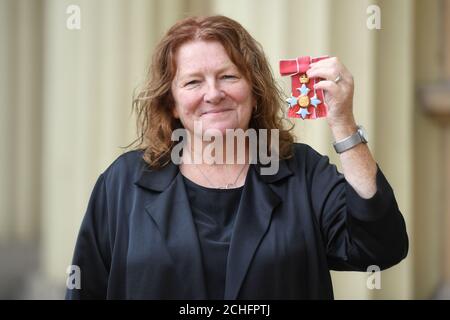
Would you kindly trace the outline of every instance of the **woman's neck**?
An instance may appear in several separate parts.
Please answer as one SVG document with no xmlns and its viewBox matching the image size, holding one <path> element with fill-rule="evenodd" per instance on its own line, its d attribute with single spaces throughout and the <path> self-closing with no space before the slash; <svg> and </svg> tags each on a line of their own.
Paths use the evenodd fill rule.
<svg viewBox="0 0 450 320">
<path fill-rule="evenodd" d="M 216 167 L 235 165 L 241 165 L 250 163 L 251 157 L 249 153 L 248 139 L 242 140 L 235 137 L 231 139 L 222 138 L 222 141 L 218 141 L 217 138 L 213 138 L 212 141 L 205 141 L 197 136 L 192 139 L 189 139 L 183 149 L 183 163 L 199 165 L 218 166 Z"/>
</svg>

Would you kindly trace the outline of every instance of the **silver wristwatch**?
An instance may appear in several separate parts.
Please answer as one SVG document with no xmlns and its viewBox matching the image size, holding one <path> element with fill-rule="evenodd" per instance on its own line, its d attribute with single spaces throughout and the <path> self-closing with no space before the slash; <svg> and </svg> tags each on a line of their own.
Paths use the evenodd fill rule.
<svg viewBox="0 0 450 320">
<path fill-rule="evenodd" d="M 337 153 L 342 153 L 352 148 L 361 143 L 366 143 L 368 142 L 366 133 L 363 127 L 361 126 L 356 127 L 358 128 L 356 132 L 352 135 L 339 141 L 333 143 L 334 148 Z"/>
</svg>

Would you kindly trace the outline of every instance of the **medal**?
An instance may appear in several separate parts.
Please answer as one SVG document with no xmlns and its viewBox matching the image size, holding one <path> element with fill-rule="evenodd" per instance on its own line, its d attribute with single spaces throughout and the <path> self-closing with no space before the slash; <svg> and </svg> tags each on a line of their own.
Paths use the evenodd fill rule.
<svg viewBox="0 0 450 320">
<path fill-rule="evenodd" d="M 286 101 L 288 105 L 287 115 L 291 118 L 314 119 L 326 116 L 326 106 L 323 102 L 323 94 L 322 90 L 316 90 L 314 86 L 320 79 L 313 78 L 311 79 L 307 76 L 306 72 L 309 68 L 310 63 L 318 61 L 328 57 L 312 58 L 308 56 L 304 56 L 296 59 L 280 61 L 280 72 L 282 76 L 291 76 L 291 96 Z"/>
</svg>

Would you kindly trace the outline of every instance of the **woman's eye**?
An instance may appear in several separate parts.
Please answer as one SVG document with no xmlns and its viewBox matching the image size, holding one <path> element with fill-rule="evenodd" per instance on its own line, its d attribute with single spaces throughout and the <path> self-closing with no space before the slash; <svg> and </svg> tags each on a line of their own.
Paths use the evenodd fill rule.
<svg viewBox="0 0 450 320">
<path fill-rule="evenodd" d="M 197 80 L 192 80 L 188 82 L 184 85 L 186 86 L 195 85 L 199 83 L 199 81 Z"/>
<path fill-rule="evenodd" d="M 228 79 L 235 79 L 238 78 L 234 75 L 225 75 L 221 78 Z"/>
</svg>

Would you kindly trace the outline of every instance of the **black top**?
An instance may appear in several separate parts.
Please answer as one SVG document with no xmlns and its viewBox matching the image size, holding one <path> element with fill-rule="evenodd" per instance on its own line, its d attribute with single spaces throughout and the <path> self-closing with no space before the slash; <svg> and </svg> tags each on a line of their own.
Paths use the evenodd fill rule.
<svg viewBox="0 0 450 320">
<path fill-rule="evenodd" d="M 293 144 L 293 157 L 274 163 L 280 166 L 273 175 L 264 174 L 262 165 L 252 164 L 248 170 L 233 228 L 233 232 L 229 246 L 226 268 L 225 299 L 333 299 L 333 293 L 330 270 L 367 271 L 368 266 L 377 265 L 382 270 L 390 267 L 401 261 L 408 253 L 408 239 L 404 220 L 400 212 L 392 189 L 379 167 L 376 175 L 377 191 L 373 198 L 363 200 L 329 160 L 305 144 Z M 177 165 L 171 162 L 159 170 L 149 168 L 143 159 L 143 151 L 132 151 L 122 155 L 100 176 L 93 190 L 77 240 L 72 264 L 80 267 L 81 275 L 72 273 L 66 297 L 72 299 L 170 299 L 195 300 L 208 298 L 207 288 L 199 239 L 183 177 Z"/>
<path fill-rule="evenodd" d="M 223 299 L 225 290 L 226 272 L 227 258 L 235 219 L 238 209 L 243 187 L 230 189 L 219 189 L 203 187 L 184 177 L 185 184 L 194 221 L 197 229 L 202 255 L 202 259 L 207 290 L 209 299 Z"/>
</svg>

